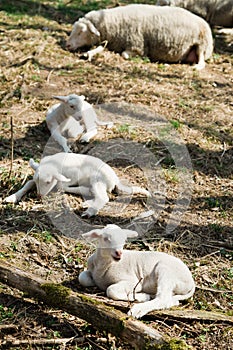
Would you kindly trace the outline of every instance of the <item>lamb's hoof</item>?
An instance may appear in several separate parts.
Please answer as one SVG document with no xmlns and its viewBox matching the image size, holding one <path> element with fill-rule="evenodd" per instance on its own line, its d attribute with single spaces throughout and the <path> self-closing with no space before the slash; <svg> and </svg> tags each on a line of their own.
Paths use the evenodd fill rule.
<svg viewBox="0 0 233 350">
<path fill-rule="evenodd" d="M 82 208 L 85 208 L 83 209 L 88 208 L 92 205 L 90 204 L 92 204 L 90 200 L 87 200 L 85 201 L 81 204 Z"/>
<path fill-rule="evenodd" d="M 134 306 L 129 310 L 128 315 L 129 316 L 131 316 L 137 319 L 142 317 L 148 312 L 143 311 L 142 308 L 142 304 L 139 303 L 139 304 L 132 305 Z"/>
<path fill-rule="evenodd" d="M 93 208 L 89 207 L 91 208 L 89 208 L 80 216 L 85 217 L 91 217 L 97 214 L 97 210 Z"/>
<path fill-rule="evenodd" d="M 82 143 L 88 143 L 89 141 L 89 139 L 81 138 L 80 141 Z"/>
<path fill-rule="evenodd" d="M 114 123 L 113 122 L 109 122 L 107 125 L 107 128 L 110 129 L 113 127 Z"/>
<path fill-rule="evenodd" d="M 11 203 L 16 204 L 18 201 L 18 199 L 16 195 L 14 194 L 13 194 L 9 196 L 4 199 L 4 202 L 9 203 Z"/>
</svg>

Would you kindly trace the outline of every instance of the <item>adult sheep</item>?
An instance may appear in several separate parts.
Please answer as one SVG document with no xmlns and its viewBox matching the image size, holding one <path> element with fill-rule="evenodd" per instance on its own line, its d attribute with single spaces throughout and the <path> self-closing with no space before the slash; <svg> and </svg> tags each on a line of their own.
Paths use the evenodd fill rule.
<svg viewBox="0 0 233 350">
<path fill-rule="evenodd" d="M 127 59 L 132 55 L 147 56 L 153 61 L 160 61 L 174 63 L 179 62 L 192 63 L 196 63 L 196 69 L 202 69 L 205 65 L 205 60 L 211 57 L 213 49 L 213 42 L 211 30 L 206 21 L 184 9 L 140 4 L 131 4 L 133 5 L 121 6 L 110 9 L 106 9 L 95 11 L 91 11 L 74 23 L 73 29 L 67 43 L 67 48 L 72 51 L 85 46 L 92 46 L 107 40 L 107 45 L 110 50 L 121 53 L 123 57 Z"/>
<path fill-rule="evenodd" d="M 175 6 L 184 8 L 200 16 L 206 20 L 211 26 L 233 27 L 233 0 L 158 0 L 156 5 Z"/>
</svg>

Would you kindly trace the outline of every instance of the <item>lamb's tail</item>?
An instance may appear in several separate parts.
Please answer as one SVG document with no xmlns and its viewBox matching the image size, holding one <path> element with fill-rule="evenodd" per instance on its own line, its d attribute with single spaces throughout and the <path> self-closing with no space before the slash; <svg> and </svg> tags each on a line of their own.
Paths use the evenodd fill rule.
<svg viewBox="0 0 233 350">
<path fill-rule="evenodd" d="M 129 186 L 125 185 L 120 182 L 119 182 L 116 187 L 117 191 L 129 194 L 139 194 L 143 195 L 147 197 L 151 197 L 151 195 L 149 191 L 143 188 L 136 186 Z"/>
<path fill-rule="evenodd" d="M 178 301 L 180 300 L 184 300 L 189 298 L 192 297 L 195 291 L 195 284 L 193 284 L 193 286 L 191 290 L 186 294 L 182 295 L 174 295 L 173 298 L 174 299 Z"/>
<path fill-rule="evenodd" d="M 107 126 L 108 128 L 112 128 L 113 126 L 113 122 L 109 122 L 111 121 L 107 122 L 101 121 L 97 118 L 96 119 L 96 124 L 99 126 Z"/>
<path fill-rule="evenodd" d="M 35 170 L 39 167 L 39 163 L 35 162 L 34 159 L 31 158 L 29 161 L 29 164 L 32 169 Z"/>
</svg>

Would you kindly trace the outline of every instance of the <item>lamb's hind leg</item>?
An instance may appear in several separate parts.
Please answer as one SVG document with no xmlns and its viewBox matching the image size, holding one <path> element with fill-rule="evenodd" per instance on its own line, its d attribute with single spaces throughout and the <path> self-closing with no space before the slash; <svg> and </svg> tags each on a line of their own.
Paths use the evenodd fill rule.
<svg viewBox="0 0 233 350">
<path fill-rule="evenodd" d="M 94 199 L 92 200 L 88 200 L 83 203 L 83 207 L 88 207 L 88 208 L 83 214 L 83 216 L 87 216 L 89 217 L 97 214 L 99 210 L 103 208 L 105 204 L 107 204 L 109 200 L 108 194 L 107 193 L 106 184 L 101 181 L 97 181 L 92 184 L 92 186 L 91 191 L 94 196 Z"/>
<path fill-rule="evenodd" d="M 157 285 L 157 292 L 155 298 L 149 301 L 139 304 L 135 304 L 131 309 L 128 314 L 136 318 L 139 318 L 150 312 L 154 310 L 165 309 L 175 306 L 179 305 L 179 301 L 173 297 L 173 291 L 175 286 L 173 276 L 169 273 L 170 271 L 164 266 L 158 264 L 156 268 L 158 272 L 154 271 L 155 275 L 158 274 Z M 156 280 L 156 275 L 154 279 Z"/>
<path fill-rule="evenodd" d="M 130 284 L 130 282 L 128 281 L 123 281 L 116 283 L 109 286 L 106 291 L 107 296 L 112 299 L 115 300 L 129 301 L 133 301 L 144 302 L 150 300 L 150 295 L 149 295 L 145 293 L 140 293 L 137 289 L 135 284 Z"/>
<path fill-rule="evenodd" d="M 82 134 L 84 129 L 83 128 L 79 122 L 80 121 L 75 120 L 73 117 L 69 117 L 67 120 L 62 132 L 65 131 L 67 132 L 68 137 L 73 138 L 75 138 Z"/>
</svg>

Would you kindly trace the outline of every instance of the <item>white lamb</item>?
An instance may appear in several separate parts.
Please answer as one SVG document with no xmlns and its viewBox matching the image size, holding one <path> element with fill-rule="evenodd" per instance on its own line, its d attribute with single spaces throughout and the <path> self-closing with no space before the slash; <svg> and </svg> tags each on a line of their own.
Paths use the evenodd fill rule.
<svg viewBox="0 0 233 350">
<path fill-rule="evenodd" d="M 126 239 L 137 236 L 137 232 L 121 228 L 116 225 L 108 225 L 102 229 L 96 229 L 82 235 L 86 239 L 99 239 L 99 244 L 96 251 L 88 260 L 88 269 L 80 273 L 79 278 L 80 284 L 86 287 L 94 286 L 98 286 L 101 290 L 106 291 L 107 296 L 115 300 L 134 301 L 142 302 L 133 305 L 128 314 L 134 317 L 139 318 L 151 311 L 159 309 L 163 309 L 178 305 L 180 300 L 188 299 L 194 294 L 195 288 L 195 284 L 189 269 L 180 259 L 162 252 L 123 250 Z"/>
<path fill-rule="evenodd" d="M 175 6 L 184 8 L 205 19 L 210 25 L 214 26 L 233 27 L 233 0 L 158 0 L 156 5 Z"/>
<path fill-rule="evenodd" d="M 111 167 L 98 158 L 87 155 L 61 152 L 50 156 L 44 157 L 39 164 L 32 159 L 29 161 L 29 165 L 35 170 L 33 180 L 29 180 L 20 190 L 6 198 L 5 201 L 11 203 L 17 203 L 22 197 L 26 193 L 36 184 L 38 194 L 43 197 L 48 195 L 55 186 L 65 192 L 83 195 L 84 198 L 89 197 L 94 198 L 85 201 L 82 206 L 88 209 L 84 212 L 83 216 L 92 216 L 97 214 L 99 210 L 103 208 L 109 201 L 108 193 L 110 193 L 115 189 L 120 192 L 124 192 L 130 194 L 141 194 L 149 197 L 150 193 L 146 190 L 140 187 L 134 186 L 126 186 L 121 183 L 119 178 Z"/>
<path fill-rule="evenodd" d="M 153 61 L 178 62 L 197 63 L 196 68 L 201 70 L 205 65 L 205 60 L 211 57 L 213 49 L 213 41 L 210 27 L 206 21 L 184 9 L 138 4 L 131 4 L 133 5 L 121 6 L 115 8 L 89 12 L 82 18 L 75 22 L 70 36 L 67 41 L 67 49 L 72 50 L 85 46 L 92 46 L 107 40 L 107 46 L 109 49 L 122 54 L 124 58 L 128 58 L 132 55 L 147 56 Z"/>
<path fill-rule="evenodd" d="M 66 135 L 71 138 L 76 138 L 85 131 L 86 131 L 81 138 L 80 142 L 89 142 L 91 138 L 97 134 L 97 125 L 106 125 L 109 127 L 113 126 L 111 122 L 103 122 L 99 121 L 95 112 L 92 106 L 86 101 L 84 96 L 79 96 L 75 94 L 72 94 L 67 96 L 54 96 L 55 99 L 58 99 L 61 103 L 56 104 L 51 107 L 48 111 L 46 117 L 46 122 L 49 129 L 53 138 L 60 144 L 65 152 L 71 152 L 71 151 L 67 143 L 67 138 L 62 135 Z M 84 124 L 84 128 L 80 123 L 81 120 Z"/>
</svg>

